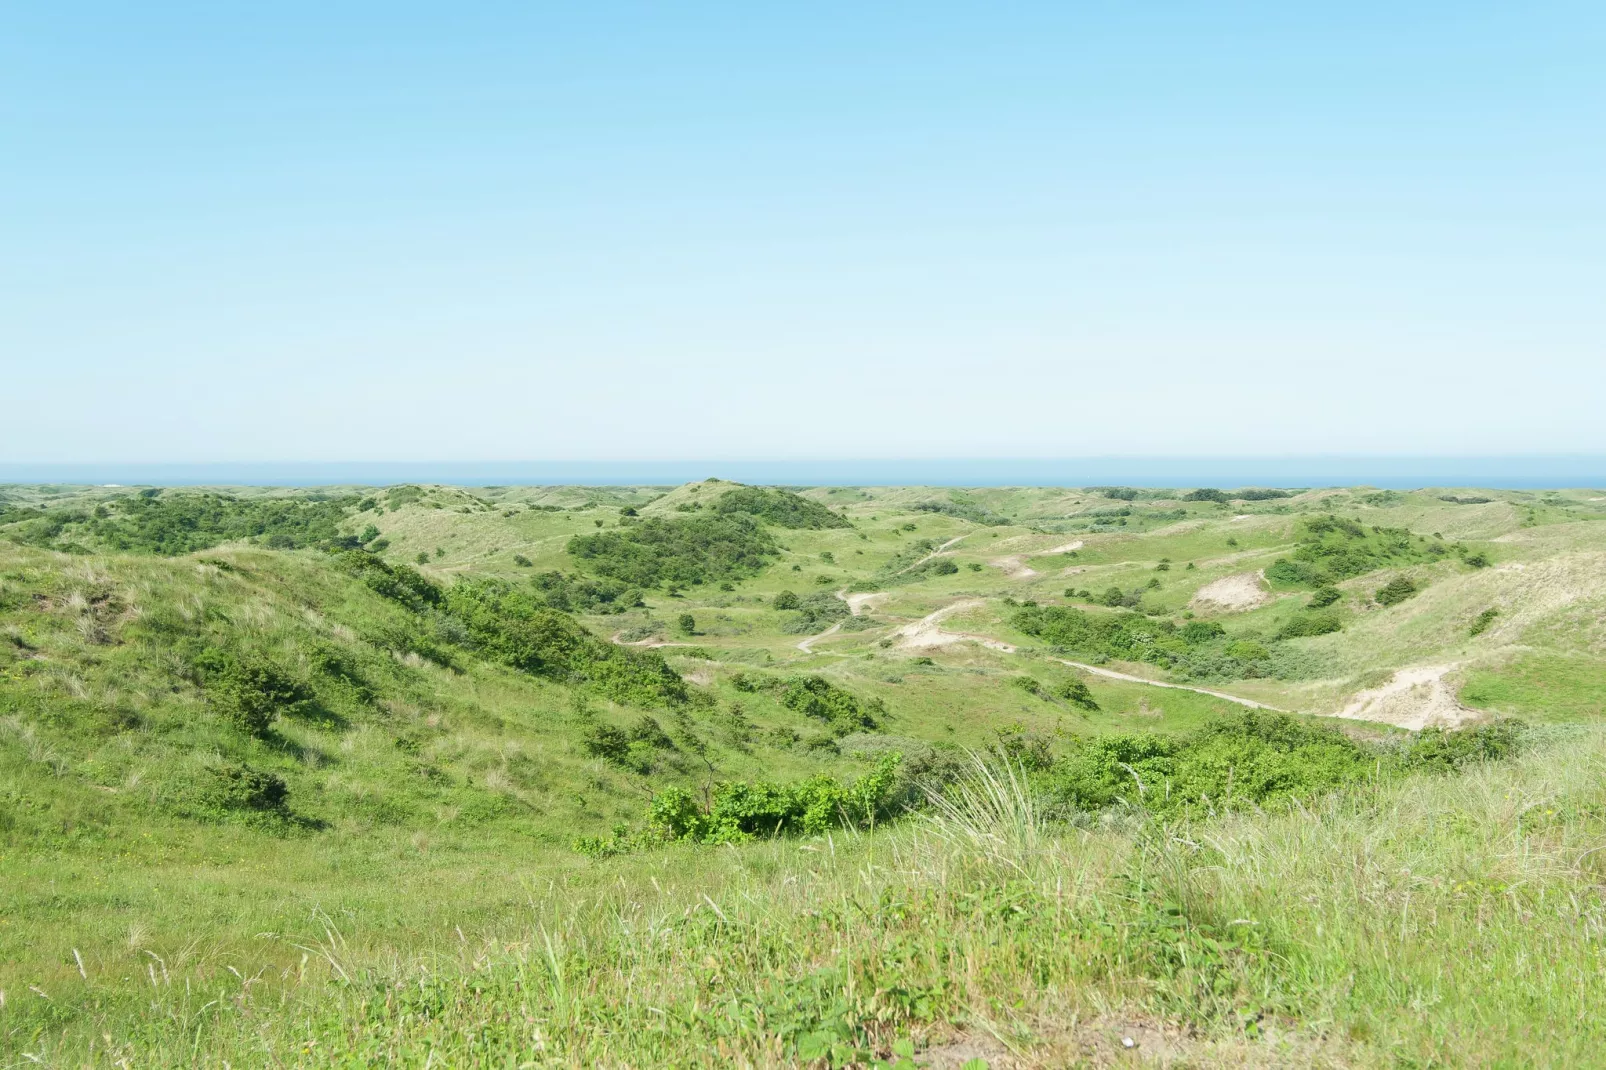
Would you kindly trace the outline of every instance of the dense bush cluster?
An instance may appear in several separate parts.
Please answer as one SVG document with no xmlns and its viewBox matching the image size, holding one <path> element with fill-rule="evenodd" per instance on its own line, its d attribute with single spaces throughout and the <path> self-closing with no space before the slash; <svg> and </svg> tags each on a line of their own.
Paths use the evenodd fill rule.
<svg viewBox="0 0 1606 1070">
<path fill-rule="evenodd" d="M 1267 579 L 1275 583 L 1298 586 L 1321 587 L 1382 568 L 1428 561 L 1447 552 L 1441 544 L 1431 543 L 1403 528 L 1364 527 L 1358 523 L 1332 515 L 1309 517 L 1301 523 L 1296 548 L 1290 556 L 1279 558 L 1265 570 Z"/>
<path fill-rule="evenodd" d="M 751 693 L 769 692 L 786 708 L 826 722 L 838 736 L 857 731 L 872 731 L 878 729 L 886 711 L 884 703 L 877 698 L 861 701 L 852 694 L 819 675 L 804 676 L 772 677 L 739 673 L 732 677 L 732 685 L 739 691 Z"/>
<path fill-rule="evenodd" d="M 1194 679 L 1237 679 L 1286 675 L 1293 671 L 1281 648 L 1271 648 L 1251 639 L 1234 639 L 1213 621 L 1186 621 L 1180 626 L 1169 619 L 1130 612 L 1105 613 L 1089 612 L 1072 607 L 1021 604 L 1010 619 L 1014 628 L 1043 641 L 1055 651 L 1098 660 L 1111 658 L 1152 664 Z M 1320 629 L 1298 634 L 1323 634 Z"/>
<path fill-rule="evenodd" d="M 819 503 L 777 488 L 740 486 L 724 493 L 714 502 L 714 510 L 721 514 L 744 514 L 787 529 L 818 529 L 851 527 L 849 521 Z"/>
<path fill-rule="evenodd" d="M 1248 806 L 1266 806 L 1327 791 L 1376 776 L 1415 771 L 1448 771 L 1470 762 L 1506 757 L 1517 749 L 1522 726 L 1508 721 L 1449 733 L 1430 729 L 1402 743 L 1367 744 L 1353 739 L 1334 728 L 1303 722 L 1282 714 L 1248 711 L 1212 722 L 1190 733 L 1171 735 L 1141 734 L 1100 736 L 1077 741 L 1067 753 L 1034 772 L 1034 784 L 1064 811 L 1087 812 L 1125 805 L 1163 816 L 1199 815 Z"/>
<path fill-rule="evenodd" d="M 780 553 L 773 539 L 751 516 L 735 513 L 668 519 L 650 517 L 624 528 L 571 538 L 566 550 L 599 575 L 633 587 L 648 589 L 669 585 L 695 585 L 745 577 L 754 574 Z"/>
<path fill-rule="evenodd" d="M 110 550 L 172 556 L 206 549 L 225 542 L 254 538 L 273 548 L 296 548 L 330 543 L 340 538 L 338 527 L 358 499 L 353 496 L 326 499 L 273 497 L 245 498 L 209 493 L 173 493 L 157 491 L 113 499 L 94 507 L 53 510 L 43 514 L 18 509 L 0 517 L 0 524 L 16 522 L 8 534 L 17 541 L 31 545 L 82 550 L 87 548 L 75 540 L 84 539 Z"/>
<path fill-rule="evenodd" d="M 819 834 L 838 826 L 865 828 L 900 812 L 895 806 L 900 756 L 893 754 L 882 757 L 872 770 L 849 784 L 824 774 L 789 784 L 742 781 L 715 785 L 705 802 L 685 788 L 671 787 L 657 793 L 648 808 L 645 828 L 636 832 L 620 827 L 611 838 L 582 837 L 574 842 L 576 850 L 599 858 L 660 843 L 681 842 L 715 845 L 781 835 Z"/>
<path fill-rule="evenodd" d="M 1007 525 L 1011 522 L 1009 518 L 998 515 L 975 502 L 957 498 L 947 501 L 930 500 L 917 503 L 912 508 L 917 511 L 945 515 L 966 520 L 980 525 L 993 526 Z"/>
<path fill-rule="evenodd" d="M 640 590 L 616 580 L 590 578 L 578 575 L 568 575 L 552 569 L 532 577 L 532 586 L 549 607 L 567 612 L 606 614 L 618 614 L 643 604 Z"/>
<path fill-rule="evenodd" d="M 791 634 L 808 634 L 850 616 L 850 608 L 846 602 L 830 592 L 822 591 L 800 598 L 790 592 L 782 591 L 772 603 L 777 609 L 791 609 L 791 615 L 782 625 L 782 630 Z M 791 599 L 783 597 L 791 593 Z"/>
<path fill-rule="evenodd" d="M 466 645 L 480 655 L 531 674 L 565 682 L 587 684 L 613 700 L 640 706 L 679 705 L 691 699 L 686 683 L 654 652 L 621 647 L 592 634 L 567 614 L 549 607 L 533 593 L 494 579 L 458 583 L 445 591 L 444 611 L 466 630 Z"/>
<path fill-rule="evenodd" d="M 191 664 L 203 687 L 210 705 L 230 725 L 245 734 L 260 738 L 266 737 L 274 719 L 313 698 L 311 691 L 266 660 L 209 646 L 195 656 Z"/>
</svg>

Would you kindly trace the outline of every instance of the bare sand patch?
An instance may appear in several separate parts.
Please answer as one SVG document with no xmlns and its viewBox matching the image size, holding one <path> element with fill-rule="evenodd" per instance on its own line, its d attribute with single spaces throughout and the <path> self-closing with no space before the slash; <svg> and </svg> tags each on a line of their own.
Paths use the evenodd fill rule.
<svg viewBox="0 0 1606 1070">
<path fill-rule="evenodd" d="M 1011 555 L 993 559 L 989 563 L 1003 570 L 1009 579 L 1027 579 L 1040 575 L 1037 571 L 1029 567 L 1025 562 L 1025 555 Z"/>
<path fill-rule="evenodd" d="M 1072 542 L 1043 551 L 1045 555 L 1061 554 L 1073 552 L 1080 549 L 1085 545 L 1085 541 L 1079 539 Z"/>
<path fill-rule="evenodd" d="M 1271 594 L 1265 589 L 1263 571 L 1239 573 L 1216 580 L 1201 587 L 1190 602 L 1191 606 L 1208 610 L 1243 611 L 1263 604 L 1271 600 Z"/>
<path fill-rule="evenodd" d="M 1357 693 L 1349 704 L 1334 715 L 1340 718 L 1384 723 L 1415 731 L 1428 727 L 1455 727 L 1477 718 L 1480 714 L 1461 705 L 1444 678 L 1456 665 L 1446 664 L 1400 669 L 1385 685 Z"/>
</svg>

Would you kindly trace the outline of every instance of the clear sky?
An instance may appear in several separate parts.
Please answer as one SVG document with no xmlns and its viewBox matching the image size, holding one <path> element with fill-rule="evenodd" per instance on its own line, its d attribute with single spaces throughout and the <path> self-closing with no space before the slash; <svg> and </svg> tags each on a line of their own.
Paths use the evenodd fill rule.
<svg viewBox="0 0 1606 1070">
<path fill-rule="evenodd" d="M 89 3 L 8 4 L 0 34 L 0 459 L 8 462 L 657 458 L 1009 457 L 1357 453 L 1606 452 L 1606 4 L 1588 3 L 1091 3 L 753 4 Z"/>
</svg>

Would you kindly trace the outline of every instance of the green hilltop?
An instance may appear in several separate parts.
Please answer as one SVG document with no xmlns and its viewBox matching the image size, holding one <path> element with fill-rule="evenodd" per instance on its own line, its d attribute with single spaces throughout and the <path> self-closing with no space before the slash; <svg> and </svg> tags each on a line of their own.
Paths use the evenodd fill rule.
<svg viewBox="0 0 1606 1070">
<path fill-rule="evenodd" d="M 1190 488 L 750 487 L 714 479 L 678 487 L 0 488 L 0 1064 L 524 1065 L 1101 1065 L 1117 1059 L 1258 1065 L 1583 1064 L 1606 1045 L 1598 955 L 1606 800 L 1606 492 L 1581 490 Z M 1535 1015 L 1557 1024 L 1543 1059 L 1528 1049 Z"/>
</svg>

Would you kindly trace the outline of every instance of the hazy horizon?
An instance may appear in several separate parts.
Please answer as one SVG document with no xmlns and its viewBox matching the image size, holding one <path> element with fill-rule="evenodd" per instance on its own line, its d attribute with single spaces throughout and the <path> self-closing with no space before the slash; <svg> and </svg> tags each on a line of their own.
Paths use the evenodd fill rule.
<svg viewBox="0 0 1606 1070">
<path fill-rule="evenodd" d="M 408 482 L 464 485 L 521 484 L 670 485 L 714 477 L 743 482 L 789 485 L 1091 486 L 1105 484 L 1146 487 L 1243 486 L 1322 487 L 1332 486 L 1529 488 L 1606 486 L 1606 454 L 1537 456 L 1408 456 L 973 458 L 745 459 L 486 461 L 469 462 L 371 461 L 204 463 L 0 464 L 0 484 L 35 484 L 249 486 L 389 485 Z"/>
</svg>

